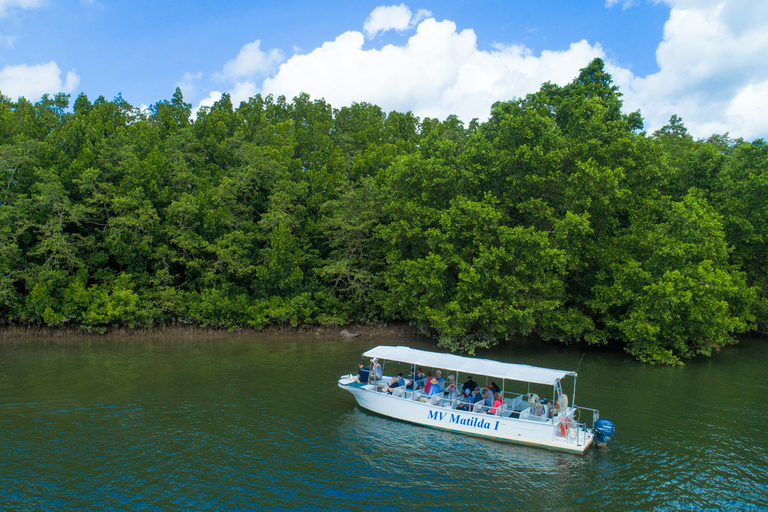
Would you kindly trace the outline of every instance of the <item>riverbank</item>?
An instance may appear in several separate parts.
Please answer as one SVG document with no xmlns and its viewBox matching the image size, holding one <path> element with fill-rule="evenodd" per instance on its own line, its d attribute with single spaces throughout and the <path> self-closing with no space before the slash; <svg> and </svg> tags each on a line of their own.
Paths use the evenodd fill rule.
<svg viewBox="0 0 768 512">
<path fill-rule="evenodd" d="M 103 333 L 89 332 L 83 329 L 46 327 L 16 326 L 8 326 L 0 328 L 0 344 L 11 344 L 44 340 L 67 342 L 83 339 L 123 339 L 152 338 L 170 336 L 177 338 L 217 338 L 279 336 L 314 335 L 326 337 L 336 335 L 341 339 L 350 339 L 341 334 L 344 329 L 349 333 L 356 334 L 361 338 L 370 338 L 393 337 L 430 339 L 426 336 L 419 334 L 418 329 L 407 324 L 396 324 L 394 325 L 349 325 L 345 326 L 273 327 L 258 330 L 250 328 L 245 328 L 233 331 L 192 325 L 181 325 L 140 328 L 118 327 Z"/>
</svg>

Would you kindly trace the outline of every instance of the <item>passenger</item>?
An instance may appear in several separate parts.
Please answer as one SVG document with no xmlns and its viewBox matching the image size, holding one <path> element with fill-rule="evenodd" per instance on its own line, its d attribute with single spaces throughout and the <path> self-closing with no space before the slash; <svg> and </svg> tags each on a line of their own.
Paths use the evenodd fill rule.
<svg viewBox="0 0 768 512">
<path fill-rule="evenodd" d="M 358 374 L 353 376 L 352 379 L 354 382 L 364 384 L 368 383 L 370 371 L 365 366 L 361 360 L 358 364 L 359 367 Z"/>
<path fill-rule="evenodd" d="M 566 394 L 561 394 L 558 399 L 553 405 L 551 409 L 554 416 L 566 410 L 568 406 L 568 398 Z"/>
<path fill-rule="evenodd" d="M 442 376 L 440 375 L 442 374 L 441 370 L 437 370 L 435 376 L 435 377 L 440 385 L 441 389 L 444 387 L 444 382 L 445 382 Z"/>
<path fill-rule="evenodd" d="M 431 384 L 430 389 L 426 396 L 420 398 L 420 401 L 425 402 L 431 402 L 431 398 L 436 395 L 438 395 L 441 391 L 437 381 L 436 377 L 432 377 L 429 383 Z"/>
<path fill-rule="evenodd" d="M 458 395 L 458 388 L 455 382 L 455 378 L 453 375 L 449 375 L 449 383 L 444 390 L 444 394 L 447 398 L 451 400 L 455 399 Z"/>
<path fill-rule="evenodd" d="M 427 379 L 426 375 L 424 373 L 422 368 L 418 368 L 417 373 L 417 389 L 419 389 L 425 386 L 425 383 Z"/>
<path fill-rule="evenodd" d="M 459 400 L 459 402 L 457 406 L 457 410 L 470 411 L 472 404 L 472 395 L 470 389 L 463 389 L 463 396 Z"/>
<path fill-rule="evenodd" d="M 498 408 L 502 406 L 502 398 L 500 393 L 494 393 L 493 396 L 493 402 L 491 408 L 486 411 L 487 414 L 490 414 L 495 415 L 496 413 Z"/>
<path fill-rule="evenodd" d="M 424 390 L 428 395 L 432 385 L 432 376 L 430 371 L 427 371 L 426 376 L 425 385 Z"/>
<path fill-rule="evenodd" d="M 493 391 L 490 387 L 486 387 L 484 392 L 482 396 L 482 402 L 475 402 L 474 408 L 474 412 L 482 412 L 483 407 L 490 408 L 493 404 Z"/>
<path fill-rule="evenodd" d="M 398 387 L 405 386 L 405 382 L 403 378 L 402 373 L 398 373 L 396 376 L 392 377 L 391 382 L 386 388 L 385 390 L 389 395 L 393 394 L 393 390 Z"/>
<path fill-rule="evenodd" d="M 482 388 L 483 387 L 477 386 L 474 391 L 472 397 L 473 411 L 476 405 L 477 407 L 483 401 L 483 397 Z"/>
<path fill-rule="evenodd" d="M 494 391 L 492 392 L 501 394 L 501 390 L 499 387 L 495 382 L 491 382 L 489 385 L 489 387 Z"/>
<path fill-rule="evenodd" d="M 411 390 L 417 389 L 417 381 L 415 373 L 413 369 L 411 369 L 410 374 L 410 378 L 407 384 L 406 385 L 406 389 Z"/>
<path fill-rule="evenodd" d="M 372 371 L 374 375 L 374 379 L 377 380 L 381 380 L 383 377 L 383 371 L 378 358 L 373 358 L 372 363 Z"/>
<path fill-rule="evenodd" d="M 463 385 L 462 387 L 462 391 L 467 390 L 467 389 L 472 393 L 474 392 L 475 388 L 479 385 L 475 382 L 474 382 L 472 377 L 468 375 L 467 380 Z"/>
</svg>

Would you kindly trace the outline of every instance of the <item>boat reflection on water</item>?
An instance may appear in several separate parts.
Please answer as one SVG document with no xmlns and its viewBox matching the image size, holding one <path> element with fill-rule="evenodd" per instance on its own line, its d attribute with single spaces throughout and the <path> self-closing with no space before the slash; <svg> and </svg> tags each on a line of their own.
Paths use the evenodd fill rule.
<svg viewBox="0 0 768 512">
<path fill-rule="evenodd" d="M 341 444 L 340 449 L 355 456 L 359 462 L 360 476 L 371 485 L 382 486 L 382 480 L 415 498 L 429 488 L 433 492 L 455 493 L 457 487 L 467 489 L 467 496 L 455 497 L 457 506 L 461 504 L 478 504 L 475 493 L 486 493 L 489 486 L 508 503 L 511 509 L 535 502 L 547 508 L 562 508 L 572 501 L 575 484 L 583 479 L 582 469 L 589 467 L 591 458 L 544 450 L 478 437 L 463 435 L 385 418 L 357 407 L 343 417 L 338 427 L 338 439 Z"/>
</svg>

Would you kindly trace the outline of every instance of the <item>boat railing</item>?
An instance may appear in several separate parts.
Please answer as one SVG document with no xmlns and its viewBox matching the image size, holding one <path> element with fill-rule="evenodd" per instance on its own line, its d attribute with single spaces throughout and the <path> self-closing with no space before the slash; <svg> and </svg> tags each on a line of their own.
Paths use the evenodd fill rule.
<svg viewBox="0 0 768 512">
<path fill-rule="evenodd" d="M 589 422 L 589 428 L 594 428 L 594 424 L 599 418 L 599 414 L 598 410 L 590 408 L 579 406 L 574 406 L 575 413 L 574 417 L 577 422 L 584 420 L 585 425 Z"/>
</svg>

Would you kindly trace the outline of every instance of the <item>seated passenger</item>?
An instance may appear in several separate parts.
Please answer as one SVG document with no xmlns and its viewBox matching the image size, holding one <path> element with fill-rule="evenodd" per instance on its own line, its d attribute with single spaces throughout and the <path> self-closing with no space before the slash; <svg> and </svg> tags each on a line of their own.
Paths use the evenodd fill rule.
<svg viewBox="0 0 768 512">
<path fill-rule="evenodd" d="M 566 394 L 561 394 L 551 408 L 553 417 L 562 412 L 564 412 L 568 407 L 568 398 Z"/>
<path fill-rule="evenodd" d="M 501 394 L 501 390 L 499 387 L 495 382 L 491 382 L 489 385 L 489 387 L 494 391 L 492 392 Z"/>
<path fill-rule="evenodd" d="M 474 383 L 472 376 L 468 376 L 467 381 L 463 384 L 462 389 L 462 391 L 467 390 L 469 390 L 471 394 L 472 393 L 473 393 L 475 389 L 478 385 L 475 381 Z"/>
<path fill-rule="evenodd" d="M 439 394 L 441 391 L 437 381 L 436 377 L 432 377 L 432 378 L 429 382 L 431 385 L 429 391 L 426 395 L 418 399 L 423 402 L 431 402 L 432 397 Z"/>
<path fill-rule="evenodd" d="M 479 387 L 476 387 L 472 395 L 472 402 L 473 406 L 480 404 L 483 400 L 483 398 L 482 387 L 478 386 Z M 474 407 L 473 408 L 474 411 Z"/>
<path fill-rule="evenodd" d="M 432 384 L 432 379 L 431 372 L 427 370 L 425 382 L 424 391 L 428 394 L 431 388 Z"/>
<path fill-rule="evenodd" d="M 458 395 L 458 388 L 455 382 L 455 378 L 453 375 L 449 375 L 449 384 L 445 387 L 444 394 L 447 398 L 451 400 L 455 399 Z"/>
<path fill-rule="evenodd" d="M 487 415 L 488 414 L 496 415 L 498 408 L 502 406 L 502 399 L 500 393 L 494 393 L 493 396 L 493 402 L 491 408 L 486 411 Z"/>
<path fill-rule="evenodd" d="M 353 376 L 353 381 L 359 383 L 364 384 L 368 383 L 370 371 L 367 369 L 362 361 L 358 362 L 359 369 L 357 375 Z"/>
<path fill-rule="evenodd" d="M 490 387 L 486 387 L 484 392 L 482 396 L 482 402 L 476 402 L 474 408 L 474 412 L 481 412 L 483 408 L 490 408 L 493 404 L 493 391 Z"/>
<path fill-rule="evenodd" d="M 456 408 L 457 410 L 470 411 L 472 404 L 472 395 L 470 389 L 464 389 L 462 397 L 459 400 L 458 404 Z"/>
<path fill-rule="evenodd" d="M 414 371 L 413 368 L 410 372 L 410 377 L 406 385 L 406 389 L 411 390 L 417 389 L 417 385 L 418 387 L 416 376 Z"/>
<path fill-rule="evenodd" d="M 426 382 L 427 378 L 422 369 L 423 368 L 418 368 L 416 377 L 417 389 L 424 387 Z"/>
<path fill-rule="evenodd" d="M 401 386 L 405 386 L 405 382 L 403 378 L 402 373 L 398 373 L 396 376 L 392 377 L 390 384 L 384 390 L 389 394 L 393 394 L 394 389 Z"/>
<path fill-rule="evenodd" d="M 439 384 L 441 389 L 445 388 L 444 387 L 444 379 L 443 379 L 441 370 L 437 370 L 435 376 Z"/>
</svg>

